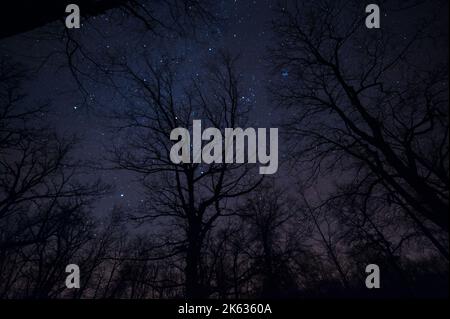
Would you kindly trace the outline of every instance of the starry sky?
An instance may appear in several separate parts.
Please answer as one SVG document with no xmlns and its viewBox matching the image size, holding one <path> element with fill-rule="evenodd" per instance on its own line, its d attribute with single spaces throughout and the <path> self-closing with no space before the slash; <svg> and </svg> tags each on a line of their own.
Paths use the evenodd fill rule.
<svg viewBox="0 0 450 319">
<path fill-rule="evenodd" d="M 251 1 L 235 0 L 226 0 L 217 3 L 213 12 L 222 20 L 210 27 L 200 29 L 196 37 L 166 39 L 147 32 L 132 32 L 121 25 L 114 25 L 110 13 L 90 18 L 89 22 L 84 21 L 79 33 L 90 54 L 100 57 L 108 52 L 130 56 L 136 53 L 150 52 L 156 56 L 160 54 L 162 59 L 169 55 L 184 61 L 184 70 L 186 78 L 198 76 L 204 71 L 203 62 L 214 57 L 223 48 L 241 57 L 239 75 L 242 82 L 243 93 L 241 98 L 252 105 L 252 115 L 255 125 L 264 127 L 274 120 L 275 112 L 269 105 L 266 87 L 272 81 L 267 73 L 268 63 L 265 57 L 265 50 L 270 40 L 270 31 L 271 9 L 274 1 L 266 0 Z M 76 83 L 68 70 L 62 66 L 65 61 L 56 54 L 41 65 L 43 58 L 61 49 L 61 43 L 47 35 L 48 27 L 43 30 L 36 30 L 0 41 L 0 52 L 7 56 L 13 56 L 26 65 L 35 68 L 39 65 L 39 71 L 30 73 L 30 79 L 24 86 L 30 99 L 36 101 L 52 101 L 52 111 L 48 119 L 62 134 L 79 134 L 84 139 L 77 154 L 82 159 L 100 161 L 106 145 L 112 138 L 108 125 L 108 112 L 128 106 L 109 88 L 92 83 L 86 84 L 86 89 L 89 93 L 90 105 L 86 105 L 84 98 L 80 96 Z M 143 200 L 143 195 L 134 175 L 126 172 L 112 171 L 99 171 L 98 175 L 107 182 L 115 185 L 115 190 L 98 203 L 98 211 L 106 213 L 115 205 L 131 207 Z M 283 72 L 279 77 L 288 77 L 287 72 Z"/>
<path fill-rule="evenodd" d="M 91 18 L 88 23 L 84 22 L 77 36 L 83 38 L 87 51 L 97 57 L 106 56 L 108 52 L 118 55 L 132 56 L 148 52 L 155 56 L 160 55 L 163 60 L 169 51 L 171 57 L 183 60 L 185 78 L 197 76 L 204 71 L 202 67 L 203 61 L 213 58 L 221 48 L 225 48 L 232 53 L 241 55 L 240 74 L 244 90 L 241 98 L 252 104 L 252 120 L 259 127 L 277 127 L 288 114 L 281 111 L 273 106 L 267 93 L 267 88 L 274 81 L 289 80 L 289 70 L 283 70 L 276 74 L 270 73 L 271 65 L 266 48 L 273 43 L 273 35 L 270 30 L 270 22 L 274 18 L 272 8 L 276 2 L 272 0 L 222 0 L 216 4 L 213 12 L 224 20 L 211 27 L 199 29 L 198 38 L 169 39 L 156 36 L 149 32 L 136 32 L 132 27 L 115 24 L 110 15 L 106 14 Z M 86 105 L 84 98 L 80 96 L 76 83 L 68 70 L 62 66 L 63 62 L 61 56 L 55 55 L 42 66 L 42 58 L 51 52 L 61 50 L 61 44 L 53 38 L 46 39 L 46 30 L 36 30 L 0 41 L 0 54 L 13 56 L 22 63 L 35 67 L 40 66 L 39 71 L 30 73 L 30 80 L 25 84 L 25 88 L 31 99 L 38 101 L 47 99 L 52 101 L 52 112 L 49 116 L 49 120 L 58 130 L 67 134 L 76 133 L 85 138 L 77 155 L 82 158 L 100 162 L 104 151 L 104 147 L 112 138 L 106 115 L 116 109 L 128 107 L 115 93 L 112 88 L 91 83 L 86 85 L 91 106 Z M 99 213 L 107 213 L 115 204 L 131 208 L 143 200 L 143 195 L 132 174 L 118 171 L 99 171 L 98 175 L 106 181 L 115 185 L 115 190 L 97 204 Z M 407 37 L 408 24 L 416 20 L 413 16 L 388 11 L 383 13 L 383 23 L 405 29 L 405 41 Z M 418 10 L 422 12 L 427 12 L 422 5 Z M 85 65 L 89 69 L 89 61 Z M 278 174 L 283 175 L 282 169 Z"/>
</svg>

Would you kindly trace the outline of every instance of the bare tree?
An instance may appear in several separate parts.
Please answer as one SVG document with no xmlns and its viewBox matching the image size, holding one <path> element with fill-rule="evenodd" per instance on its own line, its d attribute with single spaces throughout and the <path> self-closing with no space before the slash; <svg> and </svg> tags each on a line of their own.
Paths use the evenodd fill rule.
<svg viewBox="0 0 450 319">
<path fill-rule="evenodd" d="M 429 24 L 421 25 L 408 36 L 395 34 L 393 30 L 384 29 L 379 32 L 368 33 L 364 26 L 364 11 L 359 3 L 322 1 L 308 5 L 293 1 L 286 1 L 280 6 L 279 17 L 273 24 L 280 41 L 271 53 L 278 71 L 285 70 L 289 76 L 274 93 L 278 102 L 293 110 L 294 115 L 288 129 L 297 148 L 300 160 L 315 175 L 328 173 L 331 178 L 337 174 L 341 176 L 340 184 L 353 183 L 362 187 L 354 190 L 354 195 L 364 202 L 369 195 L 384 199 L 385 205 L 396 205 L 421 231 L 434 245 L 444 257 L 448 259 L 448 246 L 435 234 L 440 232 L 448 236 L 449 171 L 448 166 L 448 64 L 438 57 L 431 57 L 426 66 L 416 60 L 419 53 L 424 60 L 428 54 L 423 48 L 441 40 L 432 38 Z"/>
<path fill-rule="evenodd" d="M 266 298 L 275 297 L 281 297 L 287 293 L 296 294 L 296 289 L 295 277 L 290 268 L 290 259 L 294 256 L 302 252 L 302 245 L 300 239 L 302 234 L 299 228 L 289 228 L 288 225 L 293 222 L 296 207 L 287 194 L 285 190 L 276 187 L 274 180 L 263 185 L 257 191 L 248 195 L 245 204 L 239 208 L 238 213 L 244 224 L 243 230 L 249 234 L 249 252 L 252 257 L 256 273 L 261 284 L 261 296 Z"/>
<path fill-rule="evenodd" d="M 6 276 L 2 283 L 2 293 L 7 297 L 16 283 L 26 296 L 33 297 L 50 296 L 55 282 L 64 270 L 59 263 L 67 260 L 85 240 L 90 227 L 90 221 L 88 211 L 92 201 L 105 193 L 109 188 L 96 179 L 86 182 L 79 182 L 84 172 L 80 161 L 73 159 L 73 150 L 76 144 L 76 138 L 61 138 L 51 129 L 45 126 L 46 105 L 33 106 L 21 91 L 21 84 L 24 74 L 20 65 L 15 64 L 10 61 L 1 60 L 0 68 L 0 140 L 0 251 L 2 275 Z M 36 276 L 35 280 L 30 280 L 27 284 L 25 278 Z M 48 263 L 53 257 L 55 264 Z M 31 274 L 32 269 L 36 270 Z"/>
<path fill-rule="evenodd" d="M 167 0 L 159 1 L 137 0 L 86 0 L 78 2 L 82 18 L 82 27 L 77 29 L 69 29 L 64 25 L 65 7 L 71 1 L 56 1 L 48 0 L 38 4 L 33 1 L 27 1 L 18 4 L 16 10 L 4 10 L 9 13 L 5 30 L 7 36 L 19 34 L 27 29 L 34 29 L 25 36 L 28 41 L 37 40 L 30 43 L 32 47 L 36 46 L 35 53 L 18 53 L 27 55 L 37 73 L 45 67 L 51 67 L 59 70 L 64 69 L 68 71 L 68 76 L 73 79 L 73 87 L 67 88 L 79 91 L 83 100 L 83 105 L 91 106 L 96 103 L 95 89 L 101 84 L 111 86 L 111 61 L 126 53 L 131 55 L 144 46 L 152 49 L 156 52 L 163 42 L 168 40 L 172 43 L 181 38 L 197 39 L 199 31 L 209 28 L 219 20 L 214 12 L 214 3 L 208 0 L 204 1 L 192 0 Z M 29 6 L 31 15 L 28 19 L 24 19 L 22 8 Z M 120 33 L 127 41 L 119 40 Z M 20 18 L 12 18 L 16 11 Z M 14 50 L 11 54 L 17 54 Z M 16 25 L 17 20 L 20 24 Z"/>
<path fill-rule="evenodd" d="M 241 164 L 213 163 L 208 165 L 195 163 L 173 163 L 170 158 L 170 149 L 174 142 L 170 140 L 170 132 L 177 127 L 192 128 L 192 119 L 202 119 L 202 125 L 217 128 L 223 132 L 225 127 L 234 128 L 244 124 L 249 106 L 240 97 L 238 79 L 236 75 L 236 59 L 223 53 L 220 64 L 210 66 L 210 76 L 204 79 L 193 79 L 192 83 L 183 87 L 177 86 L 177 78 L 173 69 L 175 62 L 167 61 L 155 64 L 147 59 L 145 65 L 138 71 L 129 65 L 124 65 L 124 76 L 134 84 L 130 91 L 122 93 L 130 107 L 122 114 L 117 115 L 120 138 L 127 142 L 116 146 L 111 153 L 113 168 L 136 172 L 147 192 L 148 197 L 140 215 L 132 217 L 140 222 L 149 221 L 153 223 L 163 221 L 171 227 L 165 227 L 168 237 L 164 242 L 172 248 L 167 257 L 185 253 L 185 284 L 187 297 L 205 297 L 208 293 L 200 271 L 202 256 L 202 249 L 205 237 L 218 221 L 228 214 L 227 210 L 233 200 L 253 190 L 260 183 L 261 177 L 255 178 L 255 174 L 251 167 Z"/>
</svg>

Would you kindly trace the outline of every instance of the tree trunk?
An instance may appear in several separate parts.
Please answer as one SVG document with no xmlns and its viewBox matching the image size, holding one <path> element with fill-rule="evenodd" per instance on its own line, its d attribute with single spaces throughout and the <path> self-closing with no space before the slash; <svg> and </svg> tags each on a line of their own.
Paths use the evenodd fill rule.
<svg viewBox="0 0 450 319">
<path fill-rule="evenodd" d="M 188 235 L 188 244 L 186 257 L 185 278 L 185 294 L 187 299 L 206 298 L 205 291 L 202 286 L 201 282 L 201 278 L 199 272 L 201 252 L 201 248 L 202 242 L 200 230 L 201 230 L 201 226 L 199 221 L 196 220 L 191 223 Z"/>
</svg>

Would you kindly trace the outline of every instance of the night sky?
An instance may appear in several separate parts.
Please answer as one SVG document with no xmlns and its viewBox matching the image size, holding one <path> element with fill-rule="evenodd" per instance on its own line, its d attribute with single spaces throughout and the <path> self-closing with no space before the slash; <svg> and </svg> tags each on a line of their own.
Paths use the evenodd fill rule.
<svg viewBox="0 0 450 319">
<path fill-rule="evenodd" d="M 0 4 L 0 165 L 0 298 L 121 298 L 232 298 L 291 299 L 297 308 L 297 299 L 336 298 L 448 297 L 448 184 L 448 61 L 449 0 L 436 0 L 144 0 L 80 0 L 81 28 L 66 28 L 64 8 L 72 0 L 17 0 Z M 180 132 L 178 144 L 173 137 L 177 126 L 188 130 L 190 139 L 181 149 L 195 159 L 197 147 L 212 146 L 214 163 L 174 161 L 174 148 L 188 139 Z M 227 144 L 229 128 L 255 129 L 257 158 L 250 156 L 252 132 L 238 143 L 240 132 L 236 129 L 231 164 Z M 201 120 L 201 129 L 217 128 L 222 135 L 222 162 L 217 163 L 219 133 L 217 129 L 209 142 L 203 133 L 199 144 L 193 121 Z M 366 5 L 379 5 L 381 28 L 370 28 L 366 23 Z M 64 279 L 70 264 L 80 266 L 81 285 L 71 288 Z M 278 128 L 277 172 L 265 176 L 261 167 L 274 167 L 272 128 Z M 266 128 L 265 150 L 260 149 L 262 128 Z"/>
<path fill-rule="evenodd" d="M 183 72 L 186 79 L 193 77 L 204 71 L 203 62 L 213 58 L 222 47 L 236 54 L 241 54 L 240 73 L 245 94 L 241 97 L 254 106 L 250 117 L 256 127 L 280 127 L 283 118 L 289 118 L 289 113 L 277 109 L 270 101 L 267 91 L 273 81 L 289 80 L 289 69 L 275 74 L 271 73 L 271 63 L 267 56 L 267 47 L 274 43 L 274 37 L 270 30 L 270 22 L 274 18 L 272 8 L 276 1 L 268 0 L 229 0 L 218 3 L 215 9 L 216 15 L 224 20 L 211 27 L 200 29 L 197 38 L 169 39 L 155 36 L 150 32 L 134 32 L 122 25 L 113 23 L 109 14 L 97 16 L 84 22 L 77 36 L 83 38 L 89 52 L 95 56 L 100 57 L 111 52 L 122 54 L 130 59 L 144 52 L 149 52 L 164 59 L 168 51 L 172 58 L 183 60 Z M 32 100 L 40 101 L 48 99 L 52 101 L 52 113 L 49 120 L 59 130 L 68 134 L 75 133 L 85 138 L 77 154 L 81 158 L 101 162 L 105 144 L 115 137 L 108 128 L 109 121 L 107 115 L 113 110 L 127 107 L 126 103 L 110 88 L 92 83 L 87 85 L 89 107 L 84 101 L 73 78 L 66 68 L 62 67 L 64 62 L 60 56 L 54 55 L 31 78 L 26 84 L 26 90 Z M 24 64 L 36 67 L 49 52 L 61 50 L 61 44 L 53 39 L 43 40 L 42 33 L 48 32 L 47 28 L 43 28 L 0 41 L 0 50 L 3 55 L 11 55 Z M 98 175 L 116 186 L 114 192 L 98 203 L 99 212 L 106 212 L 115 205 L 134 207 L 142 201 L 144 197 L 137 183 L 133 182 L 134 176 L 129 173 L 114 171 L 99 171 Z M 395 27 L 405 29 L 405 42 L 408 38 L 408 26 L 417 19 L 410 15 L 404 16 L 399 12 L 384 11 L 382 5 L 383 28 Z M 417 14 L 431 14 L 432 7 L 422 3 L 417 9 Z M 277 172 L 277 177 L 283 176 L 283 167 Z M 280 148 L 284 140 L 280 136 Z M 280 149 L 280 161 L 282 157 Z"/>
<path fill-rule="evenodd" d="M 83 44 L 88 46 L 89 52 L 98 58 L 110 51 L 118 50 L 130 59 L 131 54 L 149 52 L 156 57 L 159 53 L 163 59 L 169 51 L 172 58 L 177 57 L 184 60 L 185 79 L 197 76 L 204 71 L 203 63 L 218 53 L 221 48 L 225 48 L 234 54 L 241 54 L 242 69 L 240 74 L 245 94 L 241 98 L 253 105 L 253 118 L 256 124 L 262 127 L 273 120 L 273 112 L 269 106 L 265 88 L 269 84 L 265 56 L 265 48 L 268 44 L 272 1 L 236 1 L 222 1 L 216 8 L 216 13 L 222 20 L 211 28 L 201 28 L 195 38 L 167 40 L 148 32 L 130 32 L 121 26 L 112 23 L 110 14 L 106 14 L 90 18 L 88 25 L 82 21 L 82 28 L 78 31 L 84 39 Z M 84 139 L 78 151 L 79 158 L 96 162 L 101 161 L 106 145 L 115 136 L 108 128 L 108 112 L 114 109 L 127 107 L 126 103 L 116 96 L 114 90 L 90 83 L 88 89 L 91 100 L 88 107 L 84 102 L 84 97 L 80 97 L 75 81 L 68 70 L 62 66 L 66 62 L 56 54 L 40 68 L 24 86 L 31 101 L 52 101 L 52 110 L 49 121 L 60 131 L 66 134 L 77 134 Z M 0 41 L 1 54 L 12 56 L 25 65 L 33 67 L 39 66 L 43 58 L 51 52 L 57 52 L 62 49 L 62 45 L 53 39 L 46 41 L 47 33 L 54 31 L 51 26 Z M 106 182 L 115 184 L 115 191 L 99 202 L 98 207 L 100 212 L 106 212 L 115 205 L 133 207 L 141 202 L 144 197 L 138 184 L 134 182 L 134 175 L 125 172 L 113 171 L 98 171 L 98 175 Z"/>
</svg>

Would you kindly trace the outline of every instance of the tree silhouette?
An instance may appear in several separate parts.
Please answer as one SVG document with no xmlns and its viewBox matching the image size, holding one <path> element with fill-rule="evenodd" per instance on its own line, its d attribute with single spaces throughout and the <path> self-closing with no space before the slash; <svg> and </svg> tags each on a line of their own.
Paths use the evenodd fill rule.
<svg viewBox="0 0 450 319">
<path fill-rule="evenodd" d="M 352 14 L 361 7 L 357 4 L 325 1 L 309 7 L 291 1 L 279 11 L 281 17 L 273 23 L 280 40 L 271 54 L 279 69 L 289 69 L 289 78 L 274 93 L 280 103 L 296 111 L 288 129 L 305 163 L 309 162 L 313 174 L 338 171 L 353 183 L 354 196 L 365 202 L 371 197 L 383 198 L 386 206 L 396 205 L 409 218 L 448 260 L 448 247 L 433 234 L 437 231 L 448 235 L 448 189 L 449 181 L 448 158 L 448 100 L 446 95 L 448 79 L 448 65 L 442 65 L 439 59 L 431 60 L 426 69 L 417 66 L 413 58 L 425 46 L 429 44 L 430 24 L 419 25 L 412 36 L 402 40 L 392 30 L 368 33 L 363 24 L 361 15 Z"/>
<path fill-rule="evenodd" d="M 193 80 L 180 100 L 173 94 L 178 89 L 174 71 L 170 62 L 154 64 L 147 60 L 145 67 L 138 72 L 128 65 L 123 65 L 127 78 L 136 85 L 130 90 L 143 94 L 126 92 L 122 95 L 129 94 L 127 100 L 131 107 L 121 114 L 117 114 L 118 126 L 118 133 L 124 132 L 121 138 L 127 140 L 127 144 L 116 145 L 111 152 L 113 168 L 134 172 L 139 174 L 148 196 L 146 206 L 140 215 L 132 218 L 141 221 L 154 221 L 158 219 L 168 219 L 177 226 L 182 235 L 167 240 L 172 249 L 168 257 L 184 252 L 185 256 L 185 274 L 186 296 L 190 298 L 207 296 L 200 272 L 203 245 L 205 237 L 221 217 L 228 215 L 229 202 L 253 190 L 261 181 L 249 167 L 242 164 L 182 164 L 174 164 L 170 158 L 170 150 L 174 142 L 170 140 L 170 132 L 177 127 L 192 128 L 192 119 L 202 118 L 202 125 L 218 128 L 223 132 L 225 127 L 236 128 L 244 123 L 249 107 L 240 99 L 238 79 L 236 75 L 236 58 L 223 53 L 219 64 L 209 66 L 210 75 L 201 86 L 200 80 Z"/>
</svg>

